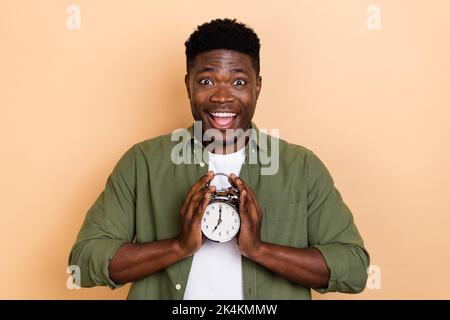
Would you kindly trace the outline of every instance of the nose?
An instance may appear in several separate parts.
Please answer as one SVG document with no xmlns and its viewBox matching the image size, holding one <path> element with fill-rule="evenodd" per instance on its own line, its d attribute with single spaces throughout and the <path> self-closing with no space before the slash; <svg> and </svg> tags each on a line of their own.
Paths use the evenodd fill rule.
<svg viewBox="0 0 450 320">
<path fill-rule="evenodd" d="M 218 86 L 217 88 L 211 96 L 210 99 L 211 102 L 223 104 L 224 103 L 231 103 L 235 101 L 235 97 L 234 97 L 226 86 Z"/>
</svg>

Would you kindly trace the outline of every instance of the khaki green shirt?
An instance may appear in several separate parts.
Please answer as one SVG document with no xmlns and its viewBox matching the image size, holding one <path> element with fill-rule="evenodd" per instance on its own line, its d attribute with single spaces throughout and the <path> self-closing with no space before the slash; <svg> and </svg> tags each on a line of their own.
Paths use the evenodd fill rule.
<svg viewBox="0 0 450 320">
<path fill-rule="evenodd" d="M 123 155 L 108 178 L 104 190 L 87 213 L 85 220 L 70 254 L 69 264 L 80 266 L 81 286 L 86 287 L 105 285 L 115 289 L 120 286 L 109 278 L 108 265 L 117 249 L 126 242 L 144 243 L 177 237 L 180 230 L 179 210 L 191 185 L 207 172 L 208 162 L 190 147 L 197 143 L 193 137 L 183 146 L 195 161 L 191 164 L 175 164 L 171 159 L 171 151 L 180 142 L 171 140 L 171 134 L 136 143 Z M 301 146 L 291 144 L 276 138 L 279 146 L 279 171 L 272 175 L 262 175 L 260 170 L 264 162 L 245 161 L 239 175 L 255 193 L 263 212 L 261 235 L 263 241 L 297 248 L 314 247 L 321 252 L 330 271 L 328 287 L 315 290 L 322 293 L 334 291 L 356 293 L 365 289 L 369 257 L 349 209 L 344 202 L 325 166 L 314 153 Z M 311 289 L 300 286 L 246 258 L 242 257 L 244 299 L 311 299 Z M 183 299 L 192 261 L 189 257 L 132 284 L 127 299 Z M 270 153 L 272 143 L 270 138 L 266 146 L 251 138 L 245 149 L 247 161 L 250 153 Z"/>
</svg>

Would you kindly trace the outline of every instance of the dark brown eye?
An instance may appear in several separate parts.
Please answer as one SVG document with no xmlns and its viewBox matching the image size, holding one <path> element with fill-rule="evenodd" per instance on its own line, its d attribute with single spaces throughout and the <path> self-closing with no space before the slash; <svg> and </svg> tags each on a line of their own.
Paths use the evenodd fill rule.
<svg viewBox="0 0 450 320">
<path fill-rule="evenodd" d="M 198 82 L 202 85 L 207 86 L 213 85 L 213 84 L 212 80 L 208 78 L 203 78 L 205 79 L 202 79 Z"/>
<path fill-rule="evenodd" d="M 246 81 L 241 79 L 236 79 L 233 83 L 233 85 L 238 86 L 242 86 L 246 84 Z"/>
</svg>

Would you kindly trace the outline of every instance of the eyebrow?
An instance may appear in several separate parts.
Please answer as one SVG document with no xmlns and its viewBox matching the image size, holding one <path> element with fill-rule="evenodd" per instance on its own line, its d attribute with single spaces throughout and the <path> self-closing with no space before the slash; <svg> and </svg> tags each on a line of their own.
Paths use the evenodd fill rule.
<svg viewBox="0 0 450 320">
<path fill-rule="evenodd" d="M 204 73 L 205 72 L 217 72 L 217 69 L 213 67 L 212 67 L 204 66 L 206 67 L 201 67 L 197 72 L 196 74 Z M 240 67 L 235 67 L 228 70 L 232 73 L 243 73 L 249 75 L 249 72 L 248 72 L 244 69 Z"/>
<path fill-rule="evenodd" d="M 212 67 L 201 67 L 197 72 L 197 74 L 207 72 L 216 72 L 216 69 Z"/>
<path fill-rule="evenodd" d="M 247 74 L 248 72 L 242 68 L 238 67 L 239 68 L 232 68 L 229 70 L 233 73 L 245 73 Z"/>
</svg>

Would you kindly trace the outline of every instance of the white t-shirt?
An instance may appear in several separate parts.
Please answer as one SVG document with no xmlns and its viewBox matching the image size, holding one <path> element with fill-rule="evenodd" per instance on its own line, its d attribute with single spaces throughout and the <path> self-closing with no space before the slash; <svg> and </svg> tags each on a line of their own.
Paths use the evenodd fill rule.
<svg viewBox="0 0 450 320">
<path fill-rule="evenodd" d="M 243 300 L 242 268 L 241 255 L 238 247 L 234 240 L 223 243 L 218 243 L 207 240 L 194 255 L 184 296 L 185 300 L 211 299 L 222 300 Z M 245 160 L 245 149 L 243 148 L 237 152 L 224 155 L 209 153 L 209 169 L 216 173 L 224 173 L 228 175 L 232 173 L 239 175 L 242 165 Z M 227 177 L 219 175 L 215 177 L 211 183 L 218 190 L 230 187 Z"/>
</svg>

